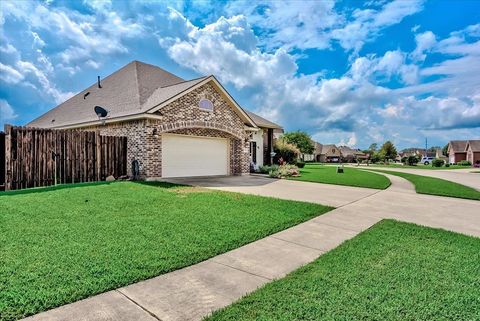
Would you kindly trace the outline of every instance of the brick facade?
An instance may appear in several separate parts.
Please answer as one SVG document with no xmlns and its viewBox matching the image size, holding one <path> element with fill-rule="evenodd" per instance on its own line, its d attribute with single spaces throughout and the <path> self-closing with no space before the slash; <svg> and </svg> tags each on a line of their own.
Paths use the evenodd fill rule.
<svg viewBox="0 0 480 321">
<path fill-rule="evenodd" d="M 230 139 L 230 175 L 237 175 L 249 172 L 248 140 L 244 128 L 244 123 L 222 95 L 216 89 L 213 84 L 207 83 L 163 107 L 156 113 L 163 119 L 159 120 L 138 120 L 119 123 L 114 123 L 96 127 L 104 135 L 110 135 L 127 136 L 127 158 L 130 165 L 134 158 L 139 161 L 141 178 L 160 178 L 162 171 L 161 157 L 162 149 L 162 133 L 168 133 L 199 136 L 218 137 Z M 201 110 L 198 106 L 198 101 L 203 98 L 209 99 L 214 105 L 214 111 Z M 131 165 L 128 170 L 131 176 Z"/>
</svg>

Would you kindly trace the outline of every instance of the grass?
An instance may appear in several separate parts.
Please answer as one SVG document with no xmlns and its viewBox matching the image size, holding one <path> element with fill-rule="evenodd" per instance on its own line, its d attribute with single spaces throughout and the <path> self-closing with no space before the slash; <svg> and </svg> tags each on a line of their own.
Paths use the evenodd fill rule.
<svg viewBox="0 0 480 321">
<path fill-rule="evenodd" d="M 187 266 L 238 247 L 309 219 L 332 209 L 320 205 L 209 190 L 163 183 L 154 184 L 126 182 L 117 182 L 109 184 L 95 184 L 29 191 L 23 191 L 0 194 L 0 320 L 13 320 Z"/>
<path fill-rule="evenodd" d="M 391 171 L 381 171 L 389 174 L 398 176 L 409 180 L 415 187 L 416 193 L 443 196 L 476 200 L 480 200 L 480 192 L 470 187 L 446 180 L 437 178 L 424 176 L 401 172 Z"/>
<path fill-rule="evenodd" d="M 419 164 L 415 166 L 403 165 L 399 164 L 379 165 L 375 164 L 371 164 L 367 167 L 391 168 L 395 168 L 414 169 L 437 170 L 447 170 L 460 169 L 471 168 L 471 166 L 450 165 L 449 167 L 444 166 L 440 167 L 434 167 L 430 164 L 431 165 L 427 165 Z"/>
<path fill-rule="evenodd" d="M 333 250 L 323 255 L 313 262 L 295 271 L 284 278 L 270 283 L 230 306 L 213 314 L 207 321 L 248 320 L 273 321 L 318 320 L 480 320 L 480 314 L 480 239 L 450 232 L 388 220 L 383 221 Z"/>
<path fill-rule="evenodd" d="M 315 164 L 306 164 L 304 168 L 300 169 L 301 176 L 290 178 L 294 180 L 314 182 L 330 184 L 341 185 L 379 189 L 385 189 L 390 185 L 390 181 L 385 176 L 378 174 L 363 171 L 348 167 L 344 167 L 344 173 L 337 175 L 335 166 L 327 166 Z"/>
</svg>

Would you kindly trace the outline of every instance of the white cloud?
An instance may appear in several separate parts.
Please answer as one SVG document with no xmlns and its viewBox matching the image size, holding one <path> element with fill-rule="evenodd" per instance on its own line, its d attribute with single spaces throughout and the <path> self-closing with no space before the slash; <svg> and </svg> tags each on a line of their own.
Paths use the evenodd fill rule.
<svg viewBox="0 0 480 321">
<path fill-rule="evenodd" d="M 354 21 L 345 20 L 347 21 L 343 27 L 332 30 L 331 35 L 332 39 L 338 40 L 341 46 L 347 50 L 353 50 L 355 56 L 358 53 L 365 43 L 373 40 L 377 37 L 381 30 L 400 22 L 406 17 L 416 13 L 423 9 L 423 0 L 397 0 L 385 4 L 380 10 L 370 9 L 355 9 L 352 15 Z"/>
<path fill-rule="evenodd" d="M 64 7 L 54 7 L 47 4 L 23 1 L 19 2 L 6 1 L 2 5 L 4 19 L 12 16 L 19 20 L 24 21 L 32 31 L 31 32 L 36 47 L 44 47 L 45 43 L 41 36 L 42 32 L 61 39 L 65 49 L 59 53 L 64 63 L 84 62 L 99 54 L 106 58 L 110 55 L 129 52 L 122 40 L 141 35 L 143 29 L 142 25 L 130 19 L 123 19 L 114 11 L 110 10 L 110 2 L 98 1 L 87 2 L 95 11 L 96 15 L 81 14 L 77 11 L 72 11 Z"/>
<path fill-rule="evenodd" d="M 435 45 L 436 43 L 436 38 L 432 31 L 426 31 L 426 32 L 418 34 L 415 37 L 416 46 L 415 50 L 411 53 L 412 58 L 415 60 L 420 61 L 424 61 L 426 57 L 425 51 L 426 52 L 430 51 Z"/>
<path fill-rule="evenodd" d="M 5 82 L 9 84 L 16 84 L 23 80 L 24 76 L 14 68 L 11 66 L 0 63 L 0 79 Z"/>
<path fill-rule="evenodd" d="M 259 3 L 239 2 L 235 2 L 227 6 L 227 12 L 231 14 L 237 14 L 246 15 L 250 23 L 263 30 L 262 45 L 270 49 L 275 48 L 282 47 L 287 50 L 295 48 L 305 49 L 310 48 L 315 48 L 320 49 L 329 47 L 330 38 L 328 32 L 332 27 L 337 26 L 343 19 L 338 15 L 334 9 L 335 2 L 331 0 L 326 0 L 322 1 L 263 1 Z"/>
<path fill-rule="evenodd" d="M 448 60 L 436 66 L 422 69 L 410 61 L 411 54 L 398 50 L 388 51 L 382 56 L 368 55 L 354 60 L 349 71 L 342 77 L 329 79 L 321 78 L 322 74 L 306 75 L 298 74 L 297 58 L 281 48 L 268 53 L 258 48 L 239 48 L 236 44 L 243 44 L 245 39 L 253 39 L 253 32 L 248 24 L 237 24 L 244 19 L 238 16 L 231 20 L 224 18 L 200 28 L 193 25 L 178 12 L 173 12 L 170 17 L 176 23 L 176 38 L 160 38 L 159 43 L 166 48 L 170 57 L 179 64 L 203 74 L 215 74 L 224 84 L 231 84 L 250 95 L 251 108 L 263 115 L 284 124 L 292 129 L 305 129 L 312 133 L 314 137 L 324 142 L 336 142 L 340 139 L 350 145 L 356 145 L 357 141 L 376 140 L 395 137 L 396 141 L 410 143 L 415 140 L 413 133 L 423 129 L 434 130 L 480 126 L 478 103 L 474 103 L 472 86 L 478 86 L 478 81 L 473 81 L 467 96 L 459 97 L 453 93 L 451 97 L 439 98 L 433 95 L 420 99 L 408 93 L 408 89 L 424 94 L 420 87 L 430 84 L 437 87 L 438 81 L 418 85 L 420 77 L 447 72 L 465 75 L 457 66 L 450 66 L 454 60 Z M 378 83 L 388 84 L 393 78 L 408 86 L 401 89 L 391 89 Z M 229 36 L 230 32 L 243 36 L 234 40 Z M 461 66 L 468 65 L 462 61 Z"/>
<path fill-rule="evenodd" d="M 8 121 L 10 121 L 18 117 L 14 110 L 6 100 L 2 99 L 0 99 L 0 126 L 2 126 Z"/>
</svg>

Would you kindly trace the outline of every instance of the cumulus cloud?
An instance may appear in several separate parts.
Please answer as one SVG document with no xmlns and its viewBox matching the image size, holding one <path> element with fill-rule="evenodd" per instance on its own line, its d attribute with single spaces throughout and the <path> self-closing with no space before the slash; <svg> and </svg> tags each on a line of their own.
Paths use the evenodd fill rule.
<svg viewBox="0 0 480 321">
<path fill-rule="evenodd" d="M 123 44 L 123 40 L 137 36 L 143 31 L 142 26 L 131 19 L 122 19 L 116 11 L 111 11 L 109 2 L 99 1 L 90 1 L 86 3 L 95 11 L 95 15 L 81 14 L 77 11 L 72 11 L 64 7 L 52 7 L 45 3 L 25 1 L 19 2 L 3 1 L 2 8 L 4 19 L 11 16 L 26 23 L 31 30 L 35 46 L 42 47 L 46 45 L 40 34 L 44 33 L 57 38 L 61 38 L 66 47 L 59 53 L 64 63 L 84 62 L 97 55 L 108 55 L 128 52 L 127 47 Z"/>
<path fill-rule="evenodd" d="M 6 100 L 2 99 L 0 99 L 0 126 L 3 126 L 8 121 L 10 121 L 14 119 L 19 115 L 15 114 L 14 110 Z"/>
<path fill-rule="evenodd" d="M 416 46 L 415 50 L 411 53 L 411 55 L 414 60 L 423 61 L 425 60 L 426 56 L 425 52 L 429 51 L 435 46 L 436 42 L 436 38 L 432 31 L 426 31 L 426 32 L 418 34 L 415 37 Z"/>
<path fill-rule="evenodd" d="M 0 79 L 5 82 L 9 84 L 16 84 L 23 80 L 25 78 L 24 77 L 21 73 L 11 66 L 0 63 Z"/>
<path fill-rule="evenodd" d="M 252 106 L 247 106 L 262 114 L 288 126 L 293 129 L 306 129 L 319 139 L 331 139 L 333 132 L 337 138 L 332 142 L 338 142 L 339 138 L 353 147 L 360 140 L 376 140 L 394 136 L 397 141 L 413 141 L 411 135 L 405 135 L 405 123 L 417 130 L 443 130 L 453 128 L 470 128 L 480 126 L 477 98 L 470 89 L 468 96 L 454 96 L 441 98 L 431 95 L 426 98 L 418 98 L 416 94 L 428 92 L 420 86 L 439 86 L 441 80 L 420 83 L 422 77 L 446 72 L 466 75 L 455 65 L 455 59 L 447 60 L 435 66 L 424 68 L 418 67 L 416 57 L 437 49 L 437 40 L 431 44 L 418 38 L 416 51 L 410 53 L 397 50 L 386 51 L 382 56 L 368 55 L 359 57 L 352 61 L 350 68 L 341 78 L 324 78 L 321 73 L 310 75 L 298 74 L 297 58 L 281 48 L 268 52 L 262 50 L 261 45 L 245 47 L 245 43 L 253 44 L 255 34 L 243 16 L 222 18 L 201 28 L 194 25 L 177 11 L 171 11 L 170 18 L 176 24 L 176 37 L 160 37 L 159 42 L 167 51 L 170 57 L 179 64 L 203 74 L 214 74 L 222 81 L 250 94 Z M 400 14 L 378 18 L 379 24 L 400 19 Z M 389 89 L 392 80 L 405 85 L 399 89 Z M 478 79 L 471 86 L 478 86 Z M 460 66 L 467 66 L 464 61 Z M 230 37 L 231 32 L 236 38 Z"/>
<path fill-rule="evenodd" d="M 353 11 L 352 16 L 353 20 L 347 19 L 342 27 L 331 30 L 331 37 L 339 42 L 342 47 L 348 50 L 353 50 L 355 56 L 366 42 L 374 40 L 382 30 L 400 22 L 406 17 L 416 13 L 423 9 L 423 0 L 397 0 L 384 4 L 380 9 L 357 9 Z"/>
</svg>

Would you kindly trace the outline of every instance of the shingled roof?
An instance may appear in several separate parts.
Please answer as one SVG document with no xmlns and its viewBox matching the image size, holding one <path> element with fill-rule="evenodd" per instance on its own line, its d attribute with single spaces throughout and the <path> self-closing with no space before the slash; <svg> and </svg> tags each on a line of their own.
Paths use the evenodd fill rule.
<svg viewBox="0 0 480 321">
<path fill-rule="evenodd" d="M 448 150 L 449 152 L 453 150 L 454 153 L 465 152 L 467 141 L 465 140 L 453 140 L 455 141 L 450 141 L 449 144 Z"/>
<path fill-rule="evenodd" d="M 466 150 L 468 145 L 469 145 L 471 150 L 474 152 L 480 152 L 480 140 L 469 140 L 467 145 L 466 146 Z"/>
<path fill-rule="evenodd" d="M 156 107 L 180 96 L 199 83 L 213 81 L 223 92 L 224 89 L 213 76 L 207 76 L 191 80 L 185 80 L 156 66 L 137 61 L 133 61 L 101 81 L 101 89 L 96 83 L 27 124 L 27 126 L 44 128 L 82 126 L 97 121 L 98 118 L 94 111 L 94 106 L 100 106 L 108 110 L 108 119 L 115 119 L 133 116 L 144 116 L 155 111 Z M 252 124 L 252 120 L 225 91 L 227 95 L 238 110 L 240 115 L 248 125 Z"/>
<path fill-rule="evenodd" d="M 248 115 L 254 122 L 257 126 L 263 128 L 278 129 L 282 129 L 283 127 L 264 118 L 252 112 L 248 111 L 245 112 L 248 114 Z"/>
</svg>

